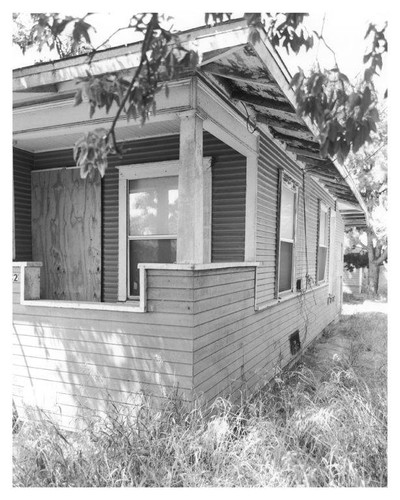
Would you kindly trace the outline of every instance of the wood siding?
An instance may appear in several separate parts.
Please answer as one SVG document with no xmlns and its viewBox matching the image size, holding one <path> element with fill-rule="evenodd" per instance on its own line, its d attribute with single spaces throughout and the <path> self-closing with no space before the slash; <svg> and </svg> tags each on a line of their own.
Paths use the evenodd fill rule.
<svg viewBox="0 0 400 500">
<path fill-rule="evenodd" d="M 33 154 L 29 152 L 18 149 L 13 147 L 13 202 L 14 218 L 13 222 L 14 228 L 14 250 L 13 261 L 32 261 L 32 243 L 31 220 L 31 170 L 33 166 Z"/>
<path fill-rule="evenodd" d="M 290 352 L 289 336 L 299 329 L 302 350 L 306 348 L 327 325 L 337 317 L 338 311 L 334 302 L 328 303 L 327 284 L 305 294 L 294 294 L 291 298 L 262 311 L 254 312 L 254 269 L 236 269 L 229 272 L 217 271 L 197 278 L 194 291 L 195 295 L 205 291 L 207 298 L 203 298 L 197 303 L 194 318 L 194 389 L 197 395 L 204 397 L 207 401 L 211 401 L 217 397 L 231 395 L 235 401 L 240 397 L 240 393 L 249 394 L 264 384 L 276 373 L 295 358 Z"/>
<path fill-rule="evenodd" d="M 20 305 L 20 282 L 14 283 L 14 336 L 13 345 L 14 367 L 13 392 L 19 411 L 23 413 L 24 404 L 37 404 L 65 426 L 74 426 L 73 420 L 87 411 L 105 411 L 110 401 L 135 405 L 143 393 L 159 400 L 176 390 L 189 401 L 194 394 L 210 402 L 218 396 L 232 395 L 234 401 L 240 396 L 240 391 L 249 394 L 269 380 L 277 371 L 296 358 L 290 354 L 289 336 L 298 329 L 303 349 L 338 315 L 337 303 L 328 301 L 328 286 L 324 285 L 305 294 L 294 294 L 291 298 L 259 312 L 254 311 L 255 291 L 255 267 L 238 267 L 197 271 L 148 270 L 148 313 L 126 311 L 67 309 L 54 307 Z"/>
<path fill-rule="evenodd" d="M 212 156 L 212 262 L 235 262 L 244 260 L 245 243 L 246 173 L 246 158 L 209 133 L 204 132 L 203 143 L 203 156 Z M 137 163 L 147 163 L 179 159 L 179 134 L 127 142 L 123 146 L 124 155 L 122 159 L 110 157 L 109 166 L 102 181 L 102 270 L 102 300 L 108 302 L 117 302 L 118 290 L 118 172 L 116 166 Z M 35 154 L 34 169 L 47 169 L 74 165 L 72 150 L 64 150 L 39 153 Z"/>
<path fill-rule="evenodd" d="M 14 283 L 13 357 L 14 362 L 13 394 L 19 411 L 23 413 L 23 404 L 35 402 L 53 417 L 68 427 L 75 426 L 73 420 L 85 413 L 85 406 L 90 410 L 105 410 L 107 401 L 134 404 L 142 393 L 161 399 L 177 389 L 185 396 L 189 397 L 192 389 L 193 345 L 193 277 L 186 272 L 175 272 L 166 279 L 162 272 L 148 271 L 148 313 L 74 309 L 20 305 L 20 282 Z"/>
<path fill-rule="evenodd" d="M 263 305 L 274 299 L 276 286 L 277 244 L 276 234 L 279 229 L 278 216 L 278 195 L 279 169 L 281 169 L 295 181 L 298 185 L 297 223 L 295 241 L 295 281 L 301 278 L 303 289 L 305 285 L 305 277 L 307 273 L 316 282 L 317 248 L 318 200 L 320 199 L 329 207 L 334 207 L 334 199 L 307 173 L 303 180 L 303 174 L 299 166 L 267 136 L 261 132 L 260 139 L 260 148 L 258 172 L 257 216 L 256 237 L 256 260 L 261 264 L 257 271 L 257 291 L 256 300 L 258 305 Z M 305 208 L 304 205 L 304 186 L 305 188 Z M 305 231 L 307 235 L 307 244 L 306 246 Z"/>
<path fill-rule="evenodd" d="M 211 262 L 244 262 L 245 248 L 245 227 L 246 205 L 246 158 L 211 135 L 205 132 L 203 155 L 213 157 L 212 170 L 212 227 Z"/>
</svg>

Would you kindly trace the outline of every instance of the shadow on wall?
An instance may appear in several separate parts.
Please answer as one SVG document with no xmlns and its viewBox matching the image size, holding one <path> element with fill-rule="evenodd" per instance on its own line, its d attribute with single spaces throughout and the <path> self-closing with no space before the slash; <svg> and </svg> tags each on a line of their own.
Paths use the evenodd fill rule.
<svg viewBox="0 0 400 500">
<path fill-rule="evenodd" d="M 114 331 L 101 330 L 89 325 L 90 320 L 82 320 L 84 326 L 76 327 L 77 322 L 72 316 L 68 318 L 62 318 L 63 327 L 50 322 L 46 324 L 39 322 L 30 324 L 18 322 L 14 327 L 14 378 L 16 402 L 19 412 L 23 414 L 22 404 L 36 406 L 44 410 L 45 414 L 65 427 L 76 427 L 79 420 L 95 412 L 106 412 L 110 404 L 120 404 L 137 405 L 145 398 L 150 397 L 159 402 L 177 391 L 189 399 L 192 381 L 191 377 L 192 367 L 189 353 L 184 350 L 187 340 L 171 336 L 164 338 L 157 335 L 155 326 L 152 333 L 143 335 L 137 332 L 137 325 L 121 327 Z"/>
</svg>

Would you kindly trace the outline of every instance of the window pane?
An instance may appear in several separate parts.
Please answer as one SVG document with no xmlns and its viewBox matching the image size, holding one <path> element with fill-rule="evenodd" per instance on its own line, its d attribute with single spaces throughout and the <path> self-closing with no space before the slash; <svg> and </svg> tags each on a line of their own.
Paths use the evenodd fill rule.
<svg viewBox="0 0 400 500">
<path fill-rule="evenodd" d="M 282 186 L 281 212 L 281 238 L 293 240 L 294 236 L 294 209 L 295 193 L 284 186 Z"/>
<path fill-rule="evenodd" d="M 138 263 L 172 263 L 176 261 L 176 239 L 151 239 L 147 240 L 133 240 L 129 241 L 129 265 L 130 271 L 129 284 L 130 296 L 139 295 L 139 271 L 137 268 Z"/>
<path fill-rule="evenodd" d="M 318 252 L 318 281 L 321 281 L 325 279 L 325 271 L 327 256 L 327 247 L 319 247 Z"/>
<path fill-rule="evenodd" d="M 320 213 L 320 227 L 319 240 L 319 244 L 322 245 L 327 246 L 328 244 L 328 212 L 321 210 Z"/>
<path fill-rule="evenodd" d="M 280 246 L 280 254 L 279 277 L 279 292 L 290 290 L 292 286 L 292 266 L 293 244 L 291 243 L 281 241 Z"/>
<path fill-rule="evenodd" d="M 129 182 L 129 235 L 134 236 L 161 235 L 177 235 L 177 229 L 178 186 L 178 177 L 173 176 L 155 178 L 134 180 Z"/>
</svg>

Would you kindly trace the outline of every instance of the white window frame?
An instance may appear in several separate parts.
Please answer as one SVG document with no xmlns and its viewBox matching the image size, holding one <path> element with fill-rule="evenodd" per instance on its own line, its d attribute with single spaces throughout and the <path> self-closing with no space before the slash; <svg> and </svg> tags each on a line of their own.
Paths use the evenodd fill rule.
<svg viewBox="0 0 400 500">
<path fill-rule="evenodd" d="M 138 300 L 140 297 L 128 297 L 128 282 L 129 276 L 128 267 L 128 213 L 129 209 L 128 202 L 128 191 L 129 181 L 133 180 L 155 178 L 169 176 L 179 176 L 180 160 L 168 161 L 120 166 L 116 168 L 119 170 L 119 242 L 118 277 L 118 301 L 125 302 L 128 298 L 132 300 Z"/>
<path fill-rule="evenodd" d="M 329 293 L 335 295 L 335 291 L 333 287 L 335 280 L 335 268 L 336 270 L 335 261 L 336 253 L 335 249 L 336 239 L 336 211 L 332 209 L 330 211 L 330 218 L 329 225 L 330 223 L 329 252 L 329 272 L 328 276 L 329 286 Z"/>
<path fill-rule="evenodd" d="M 280 196 L 279 211 L 279 238 L 277 242 L 279 247 L 278 249 L 277 270 L 276 275 L 277 283 L 276 292 L 278 297 L 291 293 L 293 293 L 295 285 L 296 253 L 297 225 L 298 203 L 299 196 L 298 195 L 298 184 L 283 171 L 281 174 Z M 282 222 L 281 218 L 282 202 L 282 193 L 284 188 L 288 189 L 294 193 L 294 212 L 293 216 L 294 228 L 293 227 L 294 232 L 293 239 L 282 238 L 281 234 L 282 232 Z M 290 289 L 279 291 L 280 281 L 281 241 L 292 243 L 293 247 L 292 252 L 291 282 Z"/>
<path fill-rule="evenodd" d="M 319 206 L 318 221 L 318 234 L 317 267 L 316 283 L 321 284 L 328 282 L 327 270 L 327 266 L 330 252 L 329 251 L 329 245 L 330 237 L 329 233 L 330 229 L 329 210 L 328 206 L 321 202 L 320 202 Z M 325 264 L 324 275 L 323 279 L 319 279 L 319 248 L 326 248 L 326 257 Z M 326 245 L 321 243 L 321 224 L 322 216 L 321 218 L 322 213 L 326 214 L 326 218 L 325 218 L 327 225 L 325 229 Z"/>
</svg>

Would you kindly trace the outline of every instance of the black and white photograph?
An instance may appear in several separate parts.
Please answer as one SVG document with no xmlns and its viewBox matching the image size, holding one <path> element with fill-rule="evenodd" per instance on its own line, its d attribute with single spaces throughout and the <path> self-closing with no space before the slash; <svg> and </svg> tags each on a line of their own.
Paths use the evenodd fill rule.
<svg viewBox="0 0 400 500">
<path fill-rule="evenodd" d="M 9 283 L 10 320 L 5 332 L 10 344 L 10 407 L 3 424 L 11 438 L 9 464 L 13 492 L 26 488 L 360 488 L 388 490 L 388 284 L 394 270 L 388 256 L 388 47 L 390 15 L 384 5 L 346 12 L 344 3 L 296 12 L 263 12 L 273 6 L 258 1 L 258 12 L 246 13 L 238 2 L 221 13 L 184 10 L 182 5 L 149 5 L 99 6 L 53 3 L 52 8 L 61 12 L 41 12 L 36 5 L 18 9 L 18 1 L 4 23 L 9 25 L 11 128 L 4 141 L 10 158 L 5 161 L 9 242 L 4 280 Z"/>
</svg>

